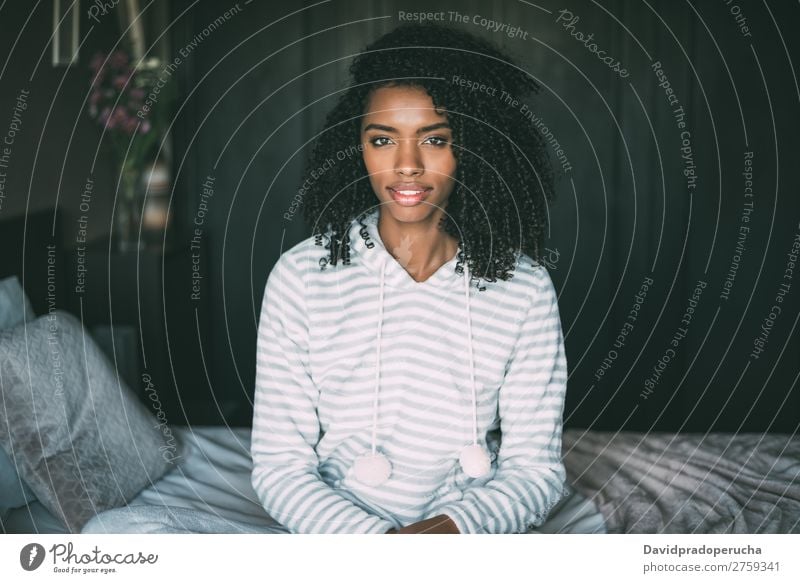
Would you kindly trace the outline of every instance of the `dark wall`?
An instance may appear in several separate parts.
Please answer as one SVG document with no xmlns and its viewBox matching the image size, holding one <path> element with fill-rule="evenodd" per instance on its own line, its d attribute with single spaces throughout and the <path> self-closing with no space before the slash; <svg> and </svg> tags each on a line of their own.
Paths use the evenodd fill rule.
<svg viewBox="0 0 800 583">
<path fill-rule="evenodd" d="M 112 46 L 118 38 L 116 26 L 95 26 L 88 32 L 92 24 L 85 12 L 81 12 L 80 33 L 82 44 L 77 65 L 69 66 L 51 66 L 52 0 L 37 3 L 15 0 L 3 4 L 0 21 L 0 140 L 4 140 L 9 132 L 18 98 L 23 95 L 25 104 L 12 137 L 9 167 L 1 170 L 7 173 L 3 197 L 0 201 L 0 221 L 40 210 L 58 208 L 64 222 L 70 226 L 63 231 L 64 245 L 74 244 L 76 234 L 75 221 L 81 214 L 79 207 L 88 176 L 94 179 L 95 187 L 90 205 L 87 236 L 91 240 L 101 238 L 109 232 L 115 182 L 112 160 L 99 142 L 100 129 L 88 116 L 83 106 L 89 91 L 90 74 L 88 64 L 92 54 L 99 49 Z"/>
<path fill-rule="evenodd" d="M 459 26 L 500 43 L 544 86 L 535 111 L 565 151 L 569 166 L 559 180 L 557 201 L 551 208 L 550 271 L 559 292 L 570 374 L 566 418 L 567 426 L 615 429 L 706 431 L 796 431 L 800 417 L 798 314 L 800 285 L 788 254 L 800 230 L 797 174 L 791 171 L 800 151 L 796 129 L 800 100 L 795 65 L 800 61 L 794 30 L 800 11 L 787 3 L 717 2 L 572 2 L 569 9 L 577 19 L 570 30 L 556 21 L 564 5 L 556 2 L 328 2 L 241 3 L 173 1 L 170 36 L 174 54 L 186 53 L 173 77 L 182 97 L 174 123 L 176 235 L 188 240 L 204 199 L 202 237 L 207 245 L 201 290 L 210 307 L 198 316 L 211 330 L 202 350 L 214 397 L 229 422 L 246 425 L 251 414 L 257 318 L 266 278 L 279 255 L 309 234 L 299 212 L 291 222 L 282 218 L 298 188 L 308 146 L 347 79 L 345 73 L 354 53 L 398 24 L 398 11 L 457 11 L 468 19 Z M 630 74 L 621 78 L 569 32 L 588 34 Z M 527 39 L 511 38 L 472 22 L 476 15 L 528 31 Z M 745 156 L 752 152 L 752 196 L 745 196 Z M 658 62 L 678 102 L 671 105 L 654 64 Z M 4 78 L 0 112 L 9 112 L 9 90 Z M 192 330 L 172 330 L 169 343 L 181 343 Z M 63 109 L 74 119 L 80 103 L 75 96 Z M 187 383 L 179 388 L 187 396 L 202 389 Z M 202 197 L 208 177 L 213 178 L 213 195 Z M 62 144 L 66 137 L 53 134 L 51 144 Z"/>
<path fill-rule="evenodd" d="M 794 431 L 800 417 L 800 394 L 795 385 L 798 368 L 798 285 L 783 277 L 800 218 L 796 174 L 786 171 L 798 154 L 797 134 L 792 129 L 800 98 L 789 56 L 797 63 L 797 43 L 787 36 L 800 13 L 783 5 L 737 7 L 749 30 L 741 29 L 731 8 L 719 3 L 634 3 L 617 1 L 598 6 L 588 1 L 570 4 L 577 20 L 569 31 L 556 21 L 562 4 L 507 2 L 333 2 L 292 14 L 304 5 L 248 5 L 238 18 L 203 41 L 192 62 L 191 114 L 184 123 L 199 134 L 178 147 L 193 162 L 183 185 L 195 194 L 204 175 L 215 173 L 217 190 L 207 226 L 211 249 L 212 340 L 216 388 L 232 397 L 252 392 L 256 319 L 266 277 L 279 254 L 308 234 L 296 219 L 289 223 L 281 218 L 298 186 L 305 143 L 319 130 L 353 53 L 398 24 L 398 11 L 456 11 L 470 17 L 464 28 L 490 37 L 510 50 L 544 86 L 537 111 L 566 152 L 571 166 L 559 183 L 548 247 L 553 250 L 550 270 L 559 291 L 570 368 L 567 425 L 612 429 L 753 430 Z M 573 30 L 594 34 L 595 43 L 622 62 L 630 75 L 620 78 L 569 33 Z M 476 14 L 528 30 L 529 40 L 510 39 L 471 22 Z M 224 10 L 218 3 L 200 3 L 192 13 L 193 30 L 199 31 Z M 750 356 L 773 305 L 780 307 L 762 354 Z M 752 152 L 752 198 L 745 197 L 744 152 Z M 658 61 L 679 102 L 671 106 L 654 67 Z M 693 169 L 682 151 L 681 131 L 687 131 Z M 793 286 L 781 304 L 775 299 L 783 282 Z M 694 310 L 688 326 L 681 322 L 690 307 Z M 679 120 L 673 110 L 681 105 L 686 116 Z M 742 226 L 747 235 L 736 249 Z M 622 329 L 629 333 L 614 345 Z"/>
</svg>

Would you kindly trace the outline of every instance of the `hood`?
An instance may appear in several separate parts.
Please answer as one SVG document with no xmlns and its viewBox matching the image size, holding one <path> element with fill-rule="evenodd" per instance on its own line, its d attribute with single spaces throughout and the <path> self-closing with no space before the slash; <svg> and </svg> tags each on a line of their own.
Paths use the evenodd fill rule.
<svg viewBox="0 0 800 583">
<path fill-rule="evenodd" d="M 458 254 L 439 268 L 433 275 L 423 282 L 417 282 L 394 257 L 385 247 L 379 234 L 378 229 L 379 210 L 377 207 L 362 216 L 361 222 L 366 226 L 362 229 L 358 219 L 353 220 L 350 231 L 351 257 L 357 256 L 359 261 L 369 270 L 378 275 L 385 266 L 384 286 L 394 288 L 417 289 L 424 287 L 453 288 L 457 286 L 463 286 L 462 277 L 455 270 L 458 260 Z"/>
</svg>

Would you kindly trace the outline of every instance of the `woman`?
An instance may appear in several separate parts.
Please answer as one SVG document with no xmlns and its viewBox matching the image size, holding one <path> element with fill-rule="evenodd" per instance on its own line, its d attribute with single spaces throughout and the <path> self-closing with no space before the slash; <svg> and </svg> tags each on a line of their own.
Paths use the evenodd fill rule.
<svg viewBox="0 0 800 583">
<path fill-rule="evenodd" d="M 352 83 L 327 118 L 308 165 L 303 213 L 314 235 L 282 254 L 267 280 L 258 331 L 256 391 L 251 452 L 254 464 L 252 484 L 267 513 L 294 533 L 514 533 L 541 525 L 552 507 L 569 491 L 561 458 L 561 435 L 567 368 L 555 290 L 546 269 L 538 262 L 553 180 L 543 139 L 520 110 L 521 99 L 539 90 L 537 84 L 494 46 L 465 32 L 434 25 L 404 25 L 377 40 L 352 62 Z"/>
</svg>

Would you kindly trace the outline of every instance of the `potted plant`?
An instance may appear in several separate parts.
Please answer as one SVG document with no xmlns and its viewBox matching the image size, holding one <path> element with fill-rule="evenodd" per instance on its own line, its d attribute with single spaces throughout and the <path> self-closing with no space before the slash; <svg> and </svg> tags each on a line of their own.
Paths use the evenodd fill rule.
<svg viewBox="0 0 800 583">
<path fill-rule="evenodd" d="M 124 250 L 137 245 L 138 237 L 137 227 L 141 219 L 142 197 L 142 178 L 148 166 L 157 163 L 154 158 L 157 147 L 165 135 L 174 94 L 173 80 L 162 83 L 156 99 L 149 95 L 159 80 L 158 69 L 160 62 L 156 59 L 134 63 L 128 51 L 123 48 L 108 54 L 98 51 L 91 60 L 90 69 L 92 74 L 88 113 L 99 124 L 103 131 L 101 138 L 108 141 L 114 162 L 118 185 L 115 203 L 115 219 L 112 233 L 119 249 Z"/>
</svg>

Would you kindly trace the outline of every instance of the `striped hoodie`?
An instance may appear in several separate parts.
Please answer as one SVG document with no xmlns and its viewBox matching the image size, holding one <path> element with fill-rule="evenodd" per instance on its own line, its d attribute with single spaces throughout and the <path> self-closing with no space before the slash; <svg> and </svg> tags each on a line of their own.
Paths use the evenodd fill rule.
<svg viewBox="0 0 800 583">
<path fill-rule="evenodd" d="M 473 408 L 463 275 L 456 271 L 457 255 L 424 282 L 416 282 L 384 247 L 377 228 L 377 208 L 352 223 L 350 265 L 325 265 L 328 252 L 312 236 L 282 254 L 267 279 L 258 327 L 256 378 L 251 452 L 253 460 L 252 485 L 267 513 L 295 533 L 381 533 L 441 514 L 449 515 L 461 533 L 519 533 L 542 524 L 553 506 L 570 492 L 561 458 L 562 419 L 567 377 L 567 363 L 555 289 L 546 269 L 522 253 L 510 281 L 481 282 L 484 292 L 473 285 L 469 294 L 477 402 Z M 367 486 L 353 476 L 353 461 L 371 451 L 374 419 L 377 450 L 391 460 L 391 477 L 379 486 Z M 491 471 L 475 479 L 465 475 L 458 461 L 460 448 L 473 442 L 473 421 L 477 421 L 478 442 L 490 452 Z M 381 378 L 375 412 L 376 367 Z M 380 351 L 375 346 L 381 313 Z"/>
</svg>

